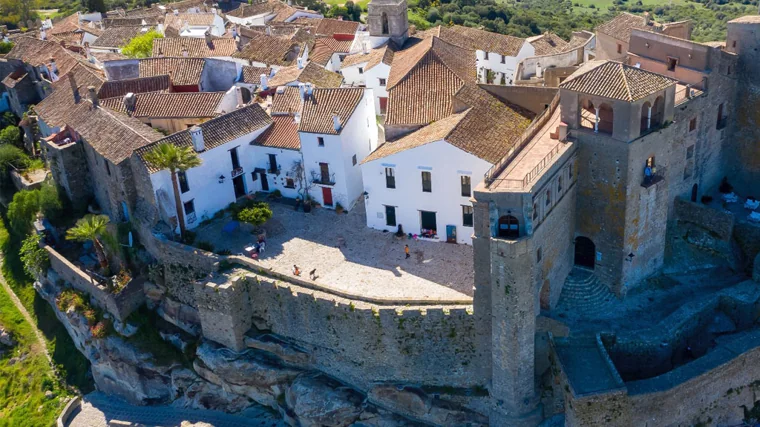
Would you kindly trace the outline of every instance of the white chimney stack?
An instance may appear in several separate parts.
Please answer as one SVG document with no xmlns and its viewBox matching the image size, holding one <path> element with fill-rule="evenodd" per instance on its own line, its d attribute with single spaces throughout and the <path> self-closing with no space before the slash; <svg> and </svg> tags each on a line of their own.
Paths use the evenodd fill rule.
<svg viewBox="0 0 760 427">
<path fill-rule="evenodd" d="M 244 106 L 245 104 L 244 102 L 241 88 L 238 86 L 235 87 L 235 88 L 237 104 L 240 107 Z"/>
<path fill-rule="evenodd" d="M 268 79 L 266 75 L 267 74 L 261 74 L 260 77 L 260 85 L 262 90 L 267 90 L 268 88 Z"/>
<path fill-rule="evenodd" d="M 304 85 L 306 93 L 307 96 L 311 96 L 313 93 L 313 88 L 312 83 L 308 82 L 306 83 L 304 83 Z"/>
<path fill-rule="evenodd" d="M 650 23 L 650 16 L 649 12 L 644 12 L 644 17 L 645 25 L 649 25 Z"/>
<path fill-rule="evenodd" d="M 341 128 L 340 118 L 336 110 L 332 114 L 333 124 L 335 131 L 338 132 L 342 129 Z"/>
<path fill-rule="evenodd" d="M 367 42 L 363 42 L 362 45 L 364 54 L 368 54 L 369 52 L 368 44 Z"/>
<path fill-rule="evenodd" d="M 125 95 L 123 99 L 124 105 L 128 115 L 132 116 L 131 115 L 134 110 L 136 106 L 136 97 L 134 93 L 130 92 Z"/>
<path fill-rule="evenodd" d="M 189 53 L 187 47 L 183 45 L 182 48 L 182 56 L 184 57 L 188 57 Z"/>
<path fill-rule="evenodd" d="M 212 37 L 210 31 L 207 30 L 204 34 L 205 41 L 207 45 L 211 48 L 213 45 Z"/>
<path fill-rule="evenodd" d="M 177 16 L 179 15 L 179 11 L 175 9 L 174 11 L 173 9 L 173 13 L 176 17 Z"/>
<path fill-rule="evenodd" d="M 305 101 L 307 93 L 306 90 L 306 85 L 303 83 L 299 83 L 298 86 L 299 91 L 301 100 L 304 101 Z"/>
<path fill-rule="evenodd" d="M 201 152 L 205 150 L 204 139 L 202 130 L 198 125 L 190 127 L 189 131 L 194 148 L 196 152 Z"/>
<path fill-rule="evenodd" d="M 540 63 L 537 63 L 536 68 L 536 77 L 541 78 L 543 77 L 543 70 Z"/>
<path fill-rule="evenodd" d="M 294 122 L 296 123 L 300 123 L 301 119 L 301 114 L 300 112 L 296 112 L 294 115 Z"/>
<path fill-rule="evenodd" d="M 302 57 L 298 57 L 297 60 L 297 65 L 299 69 L 303 69 L 304 65 L 303 61 L 304 62 Z"/>
<path fill-rule="evenodd" d="M 40 39 L 42 40 L 46 40 L 46 33 L 45 29 L 41 29 L 40 34 Z"/>
</svg>

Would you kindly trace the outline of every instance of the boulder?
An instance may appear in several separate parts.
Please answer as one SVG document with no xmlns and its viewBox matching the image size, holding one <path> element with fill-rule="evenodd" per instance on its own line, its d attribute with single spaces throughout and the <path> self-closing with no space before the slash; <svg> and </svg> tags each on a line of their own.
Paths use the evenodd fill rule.
<svg viewBox="0 0 760 427">
<path fill-rule="evenodd" d="M 422 389 L 415 387 L 381 384 L 374 387 L 368 392 L 368 401 L 383 408 L 419 421 L 441 426 L 467 425 L 472 426 L 488 426 L 488 418 L 456 403 L 427 395 Z"/>
<path fill-rule="evenodd" d="M 12 337 L 11 333 L 2 327 L 0 327 L 0 344 L 10 347 L 14 347 L 16 345 L 16 341 Z"/>
<path fill-rule="evenodd" d="M 247 347 L 253 348 L 273 354 L 286 363 L 292 365 L 305 369 L 309 367 L 311 363 L 311 355 L 297 346 L 288 343 L 273 336 L 274 335 L 266 334 L 254 337 L 245 337 L 244 341 Z"/>
<path fill-rule="evenodd" d="M 341 387 L 322 376 L 312 376 L 304 375 L 296 379 L 285 394 L 285 402 L 287 406 L 287 415 L 297 420 L 301 427 L 337 427 L 348 426 L 359 420 L 360 415 L 363 411 L 363 396 L 352 389 L 345 387 Z"/>
</svg>

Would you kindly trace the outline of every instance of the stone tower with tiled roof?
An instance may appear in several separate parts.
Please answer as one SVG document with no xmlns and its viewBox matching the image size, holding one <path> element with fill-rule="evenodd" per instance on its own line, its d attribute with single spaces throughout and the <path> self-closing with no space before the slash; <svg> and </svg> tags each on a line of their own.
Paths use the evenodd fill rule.
<svg viewBox="0 0 760 427">
<path fill-rule="evenodd" d="M 394 41 L 398 46 L 403 46 L 409 35 L 408 27 L 407 4 L 407 0 L 372 0 L 368 6 L 368 15 L 367 19 L 372 47 L 378 47 L 390 40 Z"/>
</svg>

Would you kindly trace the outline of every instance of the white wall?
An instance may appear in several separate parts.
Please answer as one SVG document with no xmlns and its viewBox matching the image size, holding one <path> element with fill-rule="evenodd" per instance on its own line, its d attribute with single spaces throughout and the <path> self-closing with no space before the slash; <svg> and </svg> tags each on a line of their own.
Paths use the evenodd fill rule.
<svg viewBox="0 0 760 427">
<path fill-rule="evenodd" d="M 496 84 L 500 83 L 500 77 L 505 74 L 507 85 L 511 85 L 510 81 L 514 81 L 515 72 L 518 64 L 522 59 L 535 56 L 535 49 L 530 43 L 525 42 L 516 56 L 505 56 L 502 64 L 502 55 L 497 53 L 489 52 L 488 59 L 485 59 L 485 55 L 483 51 L 476 51 L 476 67 L 481 83 L 485 83 L 486 75 L 482 70 L 490 70 L 496 72 Z"/>
<path fill-rule="evenodd" d="M 202 162 L 201 166 L 188 170 L 186 174 L 189 186 L 189 191 L 180 195 L 183 203 L 194 199 L 196 221 L 192 223 L 185 221 L 188 229 L 193 228 L 206 218 L 210 218 L 218 211 L 223 209 L 236 200 L 233 184 L 231 177 L 232 163 L 229 150 L 238 146 L 238 154 L 246 185 L 246 193 L 251 194 L 256 191 L 250 175 L 256 164 L 253 147 L 249 143 L 267 128 L 264 128 L 236 139 L 218 147 L 199 153 Z M 154 193 L 162 190 L 166 192 L 170 205 L 170 215 L 174 216 L 174 194 L 170 174 L 166 169 L 150 175 Z M 225 175 L 224 183 L 219 183 L 219 175 Z"/>
<path fill-rule="evenodd" d="M 472 191 L 482 181 L 484 173 L 492 166 L 488 162 L 461 150 L 444 141 L 438 141 L 370 162 L 362 165 L 362 172 L 364 187 L 369 196 L 365 202 L 368 227 L 380 230 L 396 231 L 398 226 L 386 226 L 385 206 L 396 206 L 396 223 L 403 226 L 404 232 L 418 234 L 421 228 L 419 210 L 436 212 L 436 218 L 438 237 L 440 241 L 446 241 L 446 225 L 453 225 L 457 227 L 457 243 L 472 244 L 473 227 L 463 227 L 462 205 L 472 206 L 470 198 L 461 196 L 461 175 L 470 175 Z M 395 168 L 396 189 L 386 189 L 385 167 Z M 430 170 L 432 181 L 432 193 L 422 192 L 422 170 Z"/>
<path fill-rule="evenodd" d="M 318 184 L 314 184 L 310 192 L 311 196 L 318 202 L 324 206 L 322 187 L 328 187 L 332 189 L 333 201 L 333 207 L 339 203 L 347 210 L 351 209 L 363 191 L 362 176 L 360 164 L 369 154 L 377 148 L 377 128 L 372 91 L 365 90 L 364 96 L 339 135 L 319 134 L 300 132 L 301 148 L 303 155 L 307 179 L 312 179 L 311 170 L 320 173 L 319 163 L 328 163 L 330 174 L 335 174 L 335 186 L 329 186 Z M 318 146 L 318 137 L 323 137 L 325 142 L 323 147 Z M 353 158 L 355 154 L 357 159 L 356 165 L 353 165 Z"/>
<path fill-rule="evenodd" d="M 349 86 L 364 86 L 366 83 L 365 74 L 359 74 L 359 68 L 365 68 L 368 62 L 363 62 L 361 63 L 346 67 L 342 67 L 340 71 L 344 78 L 344 85 Z"/>
<path fill-rule="evenodd" d="M 381 62 L 381 63 L 372 68 L 364 73 L 366 87 L 372 89 L 374 97 L 374 102 L 376 114 L 380 114 L 380 103 L 379 99 L 382 97 L 388 98 L 387 85 L 388 78 L 390 71 L 390 66 L 387 65 Z M 380 85 L 379 80 L 380 78 L 385 79 L 386 85 Z"/>
<path fill-rule="evenodd" d="M 270 193 L 278 189 L 284 197 L 292 198 L 301 197 L 299 183 L 299 181 L 292 171 L 294 163 L 303 161 L 300 151 L 258 146 L 252 146 L 251 149 L 254 160 L 255 167 L 265 169 Z M 269 173 L 269 154 L 274 154 L 281 171 L 280 174 Z M 252 188 L 254 192 L 263 191 L 261 178 L 258 176 L 256 181 L 252 183 Z M 295 188 L 286 188 L 287 178 L 292 178 L 294 182 Z M 254 171 L 251 169 L 248 174 L 248 178 L 252 179 L 250 172 Z"/>
</svg>

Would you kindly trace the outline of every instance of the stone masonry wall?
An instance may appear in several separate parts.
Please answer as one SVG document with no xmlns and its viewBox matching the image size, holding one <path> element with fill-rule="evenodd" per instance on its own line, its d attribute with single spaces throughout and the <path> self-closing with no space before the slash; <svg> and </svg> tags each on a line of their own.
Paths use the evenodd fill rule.
<svg viewBox="0 0 760 427">
<path fill-rule="evenodd" d="M 207 283 L 195 282 L 196 303 L 199 310 L 202 332 L 204 337 L 224 345 L 236 351 L 240 351 L 245 348 L 244 335 L 252 326 L 251 308 L 248 296 L 248 284 L 245 278 L 237 277 L 228 282 L 224 276 L 217 276 L 219 280 Z"/>
<path fill-rule="evenodd" d="M 365 303 L 355 302 L 249 273 L 250 294 L 252 313 L 256 327 L 269 329 L 276 334 L 293 339 L 312 353 L 315 367 L 326 373 L 365 390 L 374 382 L 410 382 L 422 385 L 434 385 L 460 387 L 485 386 L 488 380 L 476 372 L 486 355 L 480 353 L 476 343 L 479 335 L 470 307 L 459 306 L 450 308 L 440 307 L 417 308 L 411 307 L 376 307 Z"/>
<path fill-rule="evenodd" d="M 720 210 L 679 198 L 675 202 L 675 213 L 679 221 L 691 223 L 707 230 L 719 239 L 730 242 L 734 227 L 734 215 Z"/>
</svg>

